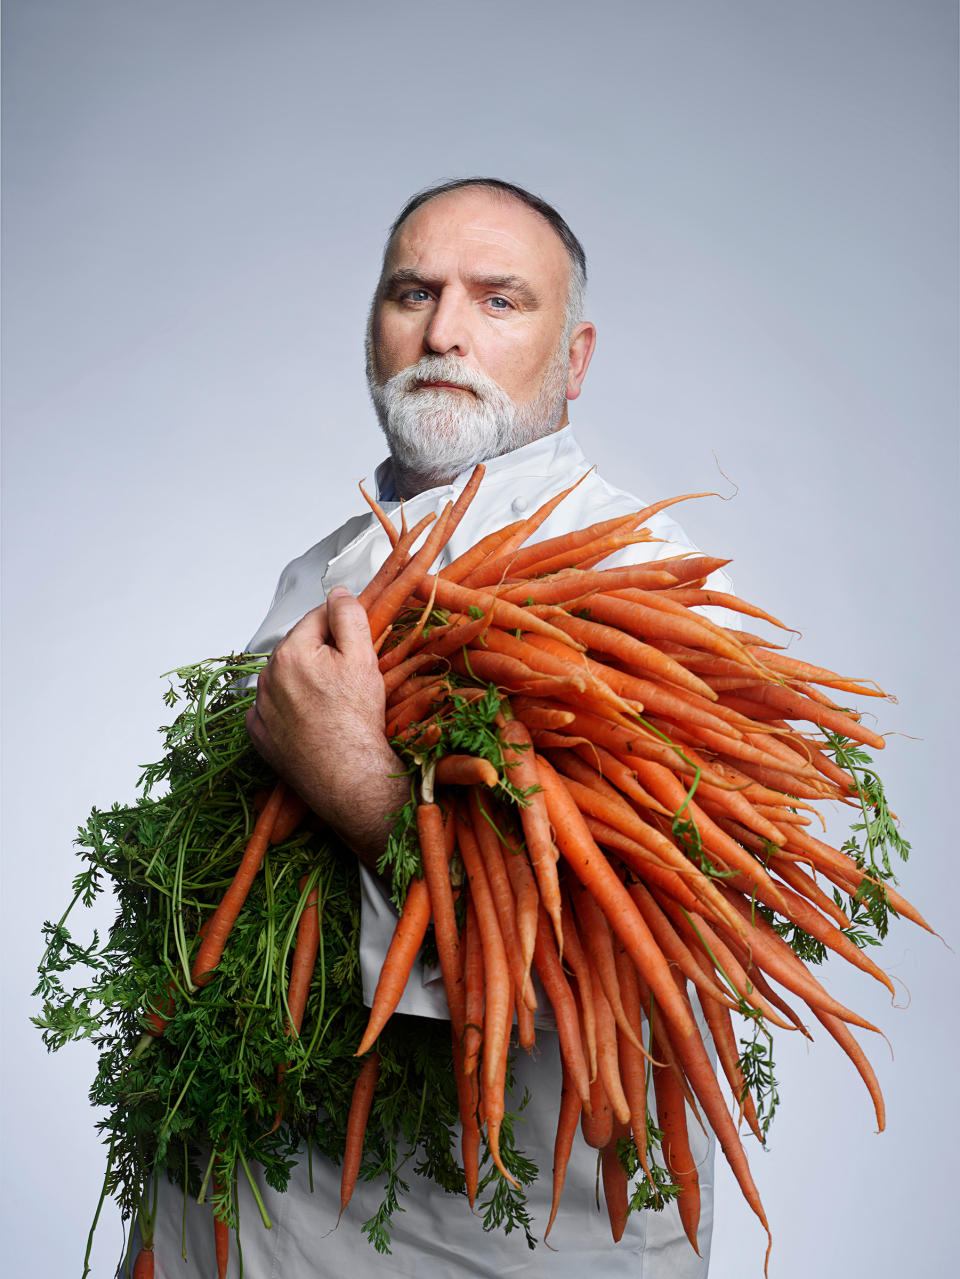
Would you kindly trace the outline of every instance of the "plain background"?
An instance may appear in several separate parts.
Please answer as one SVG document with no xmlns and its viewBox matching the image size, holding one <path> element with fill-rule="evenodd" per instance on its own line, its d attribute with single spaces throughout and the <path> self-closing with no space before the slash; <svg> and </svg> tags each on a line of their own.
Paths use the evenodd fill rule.
<svg viewBox="0 0 960 1279">
<path fill-rule="evenodd" d="M 900 884 L 954 947 L 959 934 L 945 904 L 957 847 L 951 814 L 956 713 L 956 7 L 945 0 L 616 0 L 335 5 L 313 0 L 11 0 L 4 6 L 5 384 L 5 812 L 2 1210 L 7 1274 L 76 1275 L 104 1166 L 86 1097 L 94 1056 L 81 1045 L 49 1058 L 28 1021 L 42 919 L 59 915 L 69 896 L 74 831 L 91 807 L 131 798 L 139 765 L 157 754 L 164 670 L 242 645 L 261 620 L 282 565 L 359 508 L 356 486 L 383 454 L 362 378 L 362 330 L 387 225 L 410 192 L 445 177 L 488 172 L 533 188 L 560 208 L 587 247 L 599 349 L 571 418 L 586 451 L 612 480 L 650 499 L 696 489 L 740 487 L 735 501 L 693 503 L 679 514 L 692 537 L 709 552 L 732 556 L 737 589 L 804 631 L 791 652 L 879 682 L 900 698 L 876 712 L 889 741 L 882 772 L 915 854 Z M 891 1009 L 880 986 L 830 965 L 830 988 L 880 1024 L 893 1044 L 868 1043 L 888 1099 L 889 1131 L 876 1137 L 870 1103 L 850 1064 L 822 1034 L 810 1051 L 781 1034 L 777 1052 L 782 1103 L 769 1152 L 750 1155 L 774 1234 L 771 1277 L 948 1275 L 955 1180 L 958 964 L 945 943 L 901 923 L 880 959 L 912 992 L 910 1010 Z M 726 1170 L 721 1170 L 711 1279 L 761 1274 L 764 1238 Z M 122 1243 L 118 1217 L 105 1210 L 94 1250 L 94 1279 L 108 1279 Z M 375 1256 L 358 1235 L 358 1267 L 375 1276 Z M 75 920 L 80 936 L 110 916 Z"/>
</svg>

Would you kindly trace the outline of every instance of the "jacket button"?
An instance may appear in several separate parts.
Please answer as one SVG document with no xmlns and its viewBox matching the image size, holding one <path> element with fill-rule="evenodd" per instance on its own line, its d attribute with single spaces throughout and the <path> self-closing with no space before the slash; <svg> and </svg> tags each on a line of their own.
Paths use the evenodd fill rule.
<svg viewBox="0 0 960 1279">
<path fill-rule="evenodd" d="M 515 514 L 519 514 L 526 510 L 528 505 L 526 499 L 522 497 L 516 497 L 511 504 L 512 509 Z"/>
</svg>

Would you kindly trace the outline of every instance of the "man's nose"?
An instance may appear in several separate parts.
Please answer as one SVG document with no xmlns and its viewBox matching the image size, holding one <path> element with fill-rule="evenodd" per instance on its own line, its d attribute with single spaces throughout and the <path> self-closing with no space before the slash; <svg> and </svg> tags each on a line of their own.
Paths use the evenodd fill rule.
<svg viewBox="0 0 960 1279">
<path fill-rule="evenodd" d="M 449 354 L 464 356 L 468 353 L 470 344 L 469 335 L 469 310 L 467 301 L 452 295 L 444 289 L 438 300 L 424 335 L 424 345 L 426 350 L 434 354 Z"/>
</svg>

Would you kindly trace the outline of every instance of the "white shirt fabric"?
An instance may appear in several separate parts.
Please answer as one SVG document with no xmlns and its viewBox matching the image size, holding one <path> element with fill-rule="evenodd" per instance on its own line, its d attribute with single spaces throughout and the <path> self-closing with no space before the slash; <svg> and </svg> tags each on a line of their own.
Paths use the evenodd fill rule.
<svg viewBox="0 0 960 1279">
<path fill-rule="evenodd" d="M 613 1244 L 605 1207 L 596 1203 L 596 1153 L 576 1138 L 560 1209 L 547 1246 L 529 1250 L 521 1233 L 484 1232 L 463 1197 L 450 1196 L 406 1167 L 403 1174 L 411 1188 L 394 1219 L 392 1256 L 378 1256 L 358 1228 L 377 1209 L 382 1187 L 359 1183 L 339 1229 L 333 1230 L 339 1205 L 339 1170 L 320 1158 L 313 1158 L 314 1194 L 309 1192 L 305 1157 L 296 1168 L 286 1194 L 278 1195 L 259 1181 L 275 1229 L 264 1231 L 243 1176 L 239 1177 L 244 1274 L 250 1279 L 303 1279 L 351 1274 L 444 1279 L 521 1275 L 601 1279 L 706 1279 L 712 1223 L 714 1139 L 705 1137 L 688 1110 L 691 1145 L 700 1177 L 701 1209 L 698 1257 L 684 1235 L 675 1204 L 660 1213 L 631 1213 L 622 1242 Z M 648 503 L 608 483 L 589 466 L 569 426 L 489 463 L 478 493 L 443 555 L 447 564 L 489 532 L 533 513 L 544 501 L 585 475 L 534 536 L 539 540 L 641 508 Z M 357 594 L 378 569 L 390 548 L 379 521 L 369 512 L 354 517 L 285 568 L 266 617 L 247 649 L 266 653 L 337 584 Z M 551 1017 L 538 1015 L 537 1055 L 518 1054 L 516 1103 L 528 1087 L 531 1099 L 517 1128 L 517 1143 L 542 1171 L 527 1196 L 535 1236 L 541 1237 L 549 1214 L 554 1140 L 560 1093 L 559 1051 Z M 215 1274 L 212 1222 L 209 1209 L 187 1203 L 188 1264 L 181 1261 L 182 1194 L 164 1183 L 156 1232 L 157 1275 L 161 1278 Z M 397 917 L 380 883 L 362 866 L 361 966 L 365 1001 L 369 1004 Z M 605 565 L 662 559 L 695 548 L 666 511 L 646 522 L 657 541 L 634 544 L 605 561 Z M 440 972 L 416 967 L 398 1011 L 433 1018 L 448 1017 Z M 404 503 L 408 525 L 458 496 L 469 477 L 466 472 L 452 483 L 427 490 Z M 391 514 L 400 504 L 390 500 L 390 462 L 378 467 L 377 478 L 384 509 Z M 720 572 L 710 579 L 715 589 L 730 590 L 729 580 Z M 716 621 L 736 625 L 723 610 L 711 610 Z M 238 1275 L 234 1244 L 230 1273 Z"/>
</svg>

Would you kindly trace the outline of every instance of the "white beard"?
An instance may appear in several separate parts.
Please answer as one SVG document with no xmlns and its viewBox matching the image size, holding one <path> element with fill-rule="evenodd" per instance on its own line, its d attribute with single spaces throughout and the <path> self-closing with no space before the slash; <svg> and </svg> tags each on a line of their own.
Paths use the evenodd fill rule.
<svg viewBox="0 0 960 1279">
<path fill-rule="evenodd" d="M 495 381 L 453 356 L 427 356 L 383 383 L 376 379 L 371 342 L 367 350 L 367 379 L 371 397 L 390 448 L 401 493 L 405 496 L 450 479 L 481 462 L 511 451 L 555 430 L 563 415 L 569 358 L 566 341 L 560 344 L 534 400 L 518 405 Z M 421 386 L 424 381 L 446 381 L 467 391 Z"/>
</svg>

